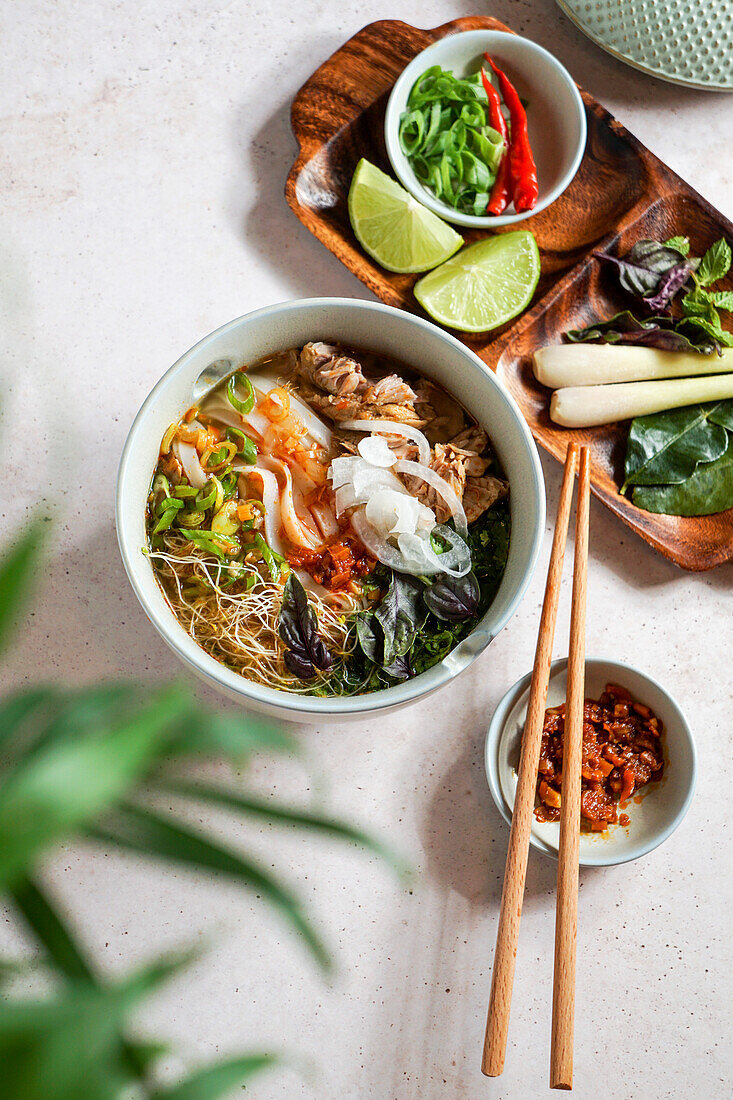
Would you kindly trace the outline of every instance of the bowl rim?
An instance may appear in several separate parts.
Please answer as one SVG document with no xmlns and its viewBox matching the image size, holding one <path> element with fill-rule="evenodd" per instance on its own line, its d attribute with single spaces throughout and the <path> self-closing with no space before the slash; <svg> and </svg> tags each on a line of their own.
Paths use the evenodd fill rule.
<svg viewBox="0 0 733 1100">
<path fill-rule="evenodd" d="M 675 697 L 657 679 L 638 667 L 611 657 L 586 655 L 585 665 L 597 665 L 623 672 L 631 672 L 661 692 L 674 710 L 679 723 L 679 730 L 689 747 L 691 755 L 691 766 L 684 800 L 671 822 L 629 853 L 616 855 L 608 854 L 579 858 L 580 866 L 589 867 L 616 866 L 631 862 L 652 852 L 672 835 L 687 814 L 695 792 L 697 777 L 697 750 L 693 734 L 684 712 Z M 529 686 L 532 674 L 531 670 L 514 683 L 499 701 L 488 726 L 484 752 L 484 765 L 491 796 L 504 821 L 511 827 L 512 812 L 507 805 L 502 792 L 498 772 L 498 748 L 507 719 L 519 699 Z M 530 832 L 530 844 L 541 853 L 557 861 L 559 851 Z M 550 665 L 550 678 L 567 667 L 568 658 L 557 658 Z"/>
<path fill-rule="evenodd" d="M 166 643 L 187 666 L 223 691 L 236 695 L 239 700 L 270 711 L 291 712 L 302 719 L 376 713 L 415 701 L 442 687 L 471 665 L 510 620 L 526 591 L 535 570 L 543 536 L 546 510 L 544 480 L 536 444 L 515 400 L 499 379 L 468 346 L 432 323 L 398 308 L 362 299 L 331 296 L 289 300 L 260 308 L 226 322 L 202 338 L 182 355 L 166 370 L 146 396 L 131 425 L 121 455 L 116 481 L 115 522 L 119 549 L 128 579 L 145 614 Z M 150 565 L 140 552 L 140 548 L 125 532 L 124 519 L 131 457 L 140 431 L 151 409 L 172 378 L 209 344 L 246 322 L 314 308 L 343 308 L 390 315 L 428 332 L 462 353 L 467 364 L 500 394 L 506 409 L 524 443 L 532 472 L 532 494 L 537 503 L 528 564 L 523 577 L 502 615 L 493 623 L 484 643 L 469 650 L 459 671 L 451 670 L 444 661 L 404 684 L 359 696 L 324 698 L 300 695 L 262 686 L 237 675 L 200 649 L 201 664 L 187 651 L 186 641 L 199 648 L 182 628 L 169 608 L 165 616 L 149 603 L 137 575 Z M 473 637 L 481 627 L 482 619 L 464 641 Z M 432 682 L 424 685 L 424 677 L 432 675 Z M 181 634 L 171 629 L 174 622 Z"/>
<path fill-rule="evenodd" d="M 577 173 L 584 155 L 587 139 L 587 123 L 585 109 L 579 89 L 566 67 L 547 49 L 525 36 L 486 28 L 462 31 L 445 36 L 424 49 L 412 59 L 402 71 L 392 87 L 385 111 L 384 132 L 387 153 L 392 169 L 403 187 L 421 204 L 446 221 L 469 228 L 489 228 L 516 224 L 538 214 L 552 204 L 568 187 Z M 580 134 L 576 150 L 569 167 L 555 187 L 540 197 L 532 210 L 519 213 L 495 215 L 474 215 L 456 211 L 430 194 L 417 180 L 411 167 L 406 172 L 401 167 L 398 135 L 399 117 L 396 100 L 408 80 L 412 84 L 417 77 L 416 70 L 424 64 L 423 59 L 432 52 L 439 52 L 445 42 L 460 39 L 503 39 L 521 43 L 527 50 L 543 56 L 554 67 L 569 89 L 576 109 Z"/>
</svg>

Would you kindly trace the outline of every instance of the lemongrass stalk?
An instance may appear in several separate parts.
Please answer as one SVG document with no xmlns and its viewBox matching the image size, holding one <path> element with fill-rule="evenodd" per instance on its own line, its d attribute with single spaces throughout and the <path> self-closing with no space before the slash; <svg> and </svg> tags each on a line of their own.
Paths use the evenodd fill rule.
<svg viewBox="0 0 733 1100">
<path fill-rule="evenodd" d="M 550 417 L 556 423 L 569 429 L 595 426 L 693 404 L 733 398 L 733 373 L 728 374 L 660 381 L 644 381 L 603 385 L 576 386 L 558 389 L 553 393 L 550 404 Z"/>
<path fill-rule="evenodd" d="M 733 348 L 723 350 L 721 355 L 679 351 L 668 351 L 652 348 L 613 344 L 555 344 L 535 350 L 533 364 L 535 376 L 540 383 L 552 389 L 583 385 L 608 384 L 725 373 L 733 371 Z"/>
</svg>

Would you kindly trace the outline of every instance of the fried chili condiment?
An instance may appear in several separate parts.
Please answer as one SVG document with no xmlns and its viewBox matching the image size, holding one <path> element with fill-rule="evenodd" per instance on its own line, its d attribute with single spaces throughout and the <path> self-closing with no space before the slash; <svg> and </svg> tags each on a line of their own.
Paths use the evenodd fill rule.
<svg viewBox="0 0 733 1100">
<path fill-rule="evenodd" d="M 334 543 L 319 551 L 300 550 L 287 556 L 289 563 L 295 568 L 304 568 L 316 582 L 331 590 L 343 589 L 352 581 L 371 573 L 376 564 L 375 560 L 355 538 L 346 534 L 339 542 Z"/>
<path fill-rule="evenodd" d="M 628 824 L 628 815 L 618 813 L 619 803 L 624 803 L 643 786 L 662 777 L 664 762 L 661 740 L 663 724 L 648 707 L 635 701 L 627 691 L 618 685 L 608 684 L 598 700 L 584 700 L 581 805 L 581 828 L 592 831 L 601 831 L 611 824 Z M 565 709 L 564 705 L 546 709 L 542 737 L 535 816 L 540 821 L 557 821 L 560 817 Z"/>
</svg>

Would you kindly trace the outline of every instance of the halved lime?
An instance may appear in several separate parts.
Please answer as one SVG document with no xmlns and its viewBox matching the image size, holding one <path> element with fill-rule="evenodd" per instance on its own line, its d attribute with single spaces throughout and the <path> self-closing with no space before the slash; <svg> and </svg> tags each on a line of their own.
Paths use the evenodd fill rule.
<svg viewBox="0 0 733 1100">
<path fill-rule="evenodd" d="M 429 315 L 441 324 L 467 332 L 482 332 L 498 327 L 519 314 L 527 307 L 537 286 L 540 274 L 540 260 L 538 246 L 532 233 L 528 231 L 515 231 L 485 239 L 467 247 L 417 282 L 414 288 L 415 296 Z"/>
<path fill-rule="evenodd" d="M 402 273 L 426 271 L 442 263 L 463 244 L 463 238 L 441 219 L 414 199 L 406 190 L 366 159 L 360 159 L 353 176 L 348 198 L 348 210 L 354 232 L 360 244 L 386 270 Z"/>
</svg>

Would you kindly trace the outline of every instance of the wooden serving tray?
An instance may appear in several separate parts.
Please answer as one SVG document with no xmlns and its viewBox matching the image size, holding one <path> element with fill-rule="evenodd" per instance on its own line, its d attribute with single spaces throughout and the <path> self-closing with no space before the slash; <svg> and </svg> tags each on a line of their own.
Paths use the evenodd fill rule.
<svg viewBox="0 0 733 1100">
<path fill-rule="evenodd" d="M 640 143 L 590 95 L 581 89 L 588 120 L 588 143 L 578 174 L 563 195 L 547 209 L 521 224 L 533 231 L 540 247 L 542 274 L 531 308 L 518 319 L 486 335 L 456 334 L 500 377 L 519 404 L 537 442 L 561 461 L 572 438 L 591 445 L 592 492 L 653 547 L 686 570 L 706 570 L 733 558 L 733 509 L 713 516 L 691 518 L 657 515 L 638 509 L 620 493 L 628 423 L 576 431 L 555 427 L 548 416 L 549 392 L 535 381 L 529 359 L 536 346 L 560 341 L 562 332 L 611 315 L 627 305 L 592 254 L 602 249 L 627 250 L 638 237 L 667 238 L 678 233 L 690 237 L 693 254 L 701 255 L 720 236 L 733 237 L 733 225 Z M 510 30 L 492 17 L 465 17 L 427 31 L 397 21 L 376 21 L 360 31 L 319 67 L 298 93 L 292 107 L 292 128 L 301 149 L 286 182 L 286 200 L 303 224 L 384 302 L 425 317 L 411 290 L 418 276 L 393 274 L 382 269 L 359 247 L 349 224 L 347 198 L 353 170 L 362 155 L 391 173 L 383 138 L 384 110 L 393 83 L 409 61 L 432 42 L 460 30 L 481 29 Z M 486 235 L 485 231 L 460 230 L 468 242 Z"/>
</svg>

